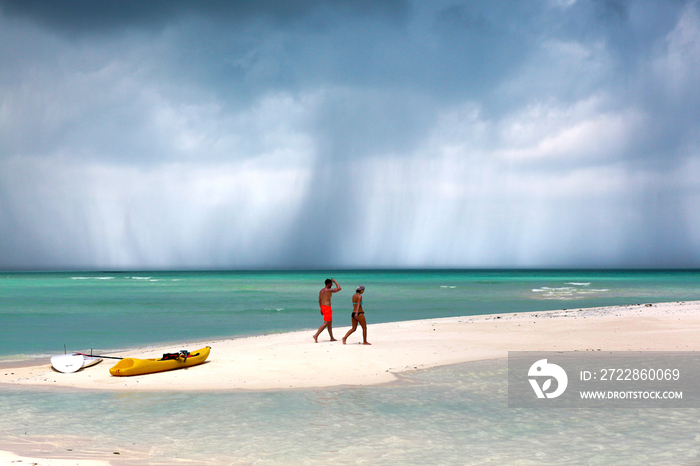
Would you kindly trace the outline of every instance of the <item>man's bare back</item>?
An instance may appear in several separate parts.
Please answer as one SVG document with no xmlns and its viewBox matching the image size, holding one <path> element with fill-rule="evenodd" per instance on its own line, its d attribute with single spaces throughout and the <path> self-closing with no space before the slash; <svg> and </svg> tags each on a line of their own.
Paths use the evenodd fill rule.
<svg viewBox="0 0 700 466">
<path fill-rule="evenodd" d="M 341 287 L 335 280 L 331 278 L 331 283 L 327 284 L 324 288 L 320 290 L 319 295 L 319 306 L 331 306 L 331 302 L 332 294 L 341 291 Z M 331 288 L 332 284 L 335 284 L 335 288 Z"/>
<path fill-rule="evenodd" d="M 333 291 L 327 287 L 325 287 L 319 291 L 319 305 L 331 306 L 331 300 L 333 292 Z"/>
</svg>

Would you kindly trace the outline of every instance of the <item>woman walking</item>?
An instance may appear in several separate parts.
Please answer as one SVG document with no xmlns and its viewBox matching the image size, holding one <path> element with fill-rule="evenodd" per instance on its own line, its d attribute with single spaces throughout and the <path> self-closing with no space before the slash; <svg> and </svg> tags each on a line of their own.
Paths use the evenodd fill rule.
<svg viewBox="0 0 700 466">
<path fill-rule="evenodd" d="M 365 290 L 364 286 L 360 285 L 357 288 L 355 293 L 352 298 L 353 307 L 352 316 L 352 327 L 342 339 L 343 344 L 346 344 L 346 339 L 357 329 L 358 323 L 362 326 L 363 332 L 363 345 L 371 345 L 367 340 L 367 327 L 362 304 L 363 294 Z"/>
</svg>

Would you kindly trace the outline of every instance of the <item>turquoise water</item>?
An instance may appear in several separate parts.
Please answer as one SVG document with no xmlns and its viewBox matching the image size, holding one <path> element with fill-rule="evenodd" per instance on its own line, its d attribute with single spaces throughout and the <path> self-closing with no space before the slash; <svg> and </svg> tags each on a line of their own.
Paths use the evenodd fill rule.
<svg viewBox="0 0 700 466">
<path fill-rule="evenodd" d="M 349 325 L 350 299 L 357 284 L 366 285 L 364 304 L 368 323 L 374 323 L 465 315 L 532 311 L 665 301 L 700 300 L 700 272 L 692 270 L 637 271 L 633 270 L 467 270 L 339 271 L 180 272 L 116 272 L 0 273 L 0 360 L 19 359 L 62 353 L 64 346 L 73 351 L 123 349 L 162 343 L 178 344 L 205 339 L 316 328 L 320 323 L 317 296 L 325 278 L 333 276 L 344 289 L 333 298 L 337 325 Z"/>
<path fill-rule="evenodd" d="M 484 361 L 406 373 L 399 382 L 380 386 L 281 391 L 132 393 L 0 387 L 0 440 L 11 442 L 51 442 L 54 454 L 102 453 L 122 464 L 162 465 L 167 464 L 210 465 L 362 464 L 415 465 L 433 464 L 602 465 L 654 464 L 658 465 L 700 464 L 700 411 L 695 409 L 542 410 L 516 409 L 507 407 L 507 361 Z M 344 289 L 332 298 L 337 320 L 349 315 L 351 295 L 358 284 L 367 286 L 364 302 L 371 330 L 371 323 L 462 315 L 592 307 L 616 304 L 700 300 L 699 271 L 496 271 L 325 271 L 269 272 L 0 273 L 0 317 L 3 321 L 0 354 L 6 361 L 62 352 L 64 343 L 70 349 L 115 349 L 154 344 L 315 328 L 321 323 L 316 296 L 326 277 L 336 278 Z"/>
<path fill-rule="evenodd" d="M 118 393 L 61 391 L 28 393 L 19 389 L 3 390 L 3 401 L 0 405 L 0 439 L 36 441 L 51 439 L 57 453 L 95 451 L 113 458 L 118 451 L 127 464 L 178 464 L 201 465 L 257 464 L 267 465 L 320 464 L 424 465 L 428 464 L 503 465 L 692 465 L 700 461 L 700 428 L 697 409 L 672 410 L 656 409 L 569 409 L 553 410 L 513 409 L 507 407 L 507 363 L 502 360 L 463 364 L 409 373 L 400 382 L 381 386 L 284 391 L 203 393 Z"/>
</svg>

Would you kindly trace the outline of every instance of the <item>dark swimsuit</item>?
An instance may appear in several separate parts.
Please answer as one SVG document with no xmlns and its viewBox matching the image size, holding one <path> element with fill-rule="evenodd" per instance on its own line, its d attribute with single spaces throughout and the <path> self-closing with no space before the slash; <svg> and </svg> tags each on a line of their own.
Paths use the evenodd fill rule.
<svg viewBox="0 0 700 466">
<path fill-rule="evenodd" d="M 357 320 L 356 314 L 364 314 L 364 311 L 359 311 L 361 312 L 357 313 L 353 311 L 351 314 L 352 318 Z M 358 308 L 362 305 L 362 300 L 360 300 Z M 354 303 L 352 304 L 356 304 L 358 303 Z"/>
</svg>

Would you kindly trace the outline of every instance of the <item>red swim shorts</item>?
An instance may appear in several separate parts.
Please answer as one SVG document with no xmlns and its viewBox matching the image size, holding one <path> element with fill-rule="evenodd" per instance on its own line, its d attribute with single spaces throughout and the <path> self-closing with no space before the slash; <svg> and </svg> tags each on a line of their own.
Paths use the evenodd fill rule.
<svg viewBox="0 0 700 466">
<path fill-rule="evenodd" d="M 323 314 L 324 320 L 324 321 L 329 322 L 332 320 L 332 308 L 329 306 L 321 305 L 321 313 Z"/>
</svg>

